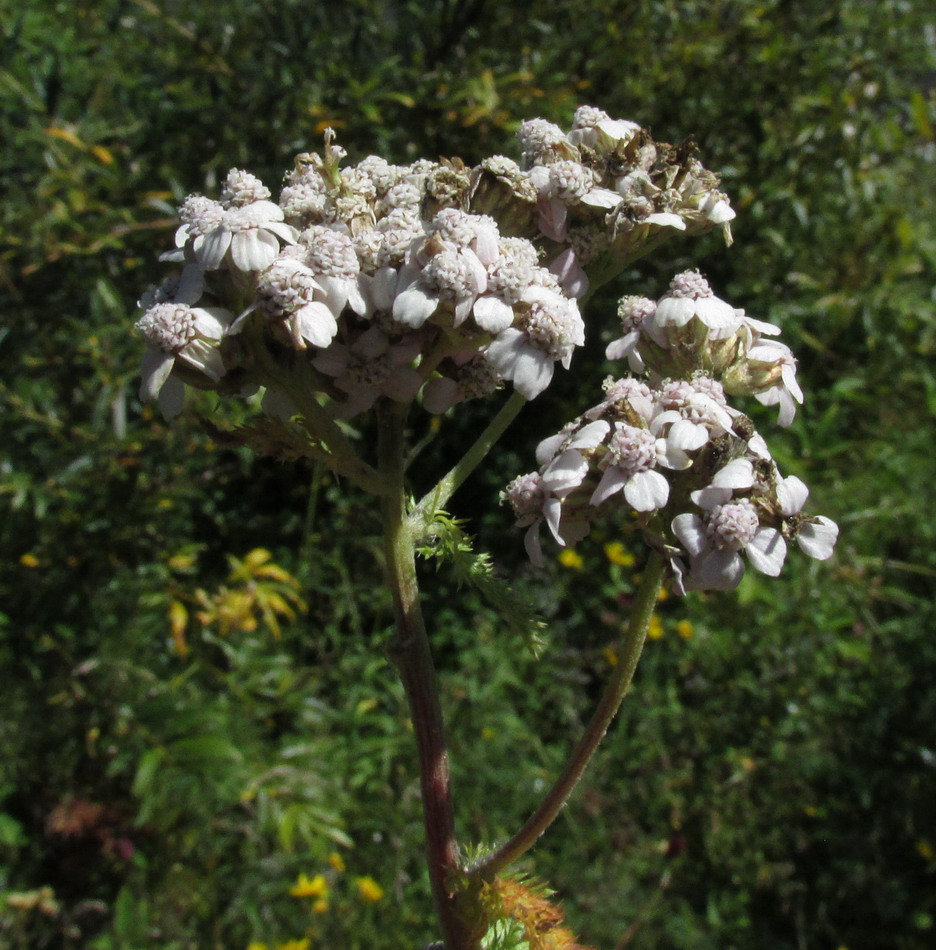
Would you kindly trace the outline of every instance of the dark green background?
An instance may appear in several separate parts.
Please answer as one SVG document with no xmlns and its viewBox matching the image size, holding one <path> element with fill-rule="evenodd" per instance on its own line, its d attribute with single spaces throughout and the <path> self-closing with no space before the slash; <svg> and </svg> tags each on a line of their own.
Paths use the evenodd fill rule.
<svg viewBox="0 0 936 950">
<path fill-rule="evenodd" d="M 591 342 L 451 505 L 539 603 L 551 629 L 538 662 L 479 599 L 429 567 L 425 583 L 451 724 L 459 823 L 465 839 L 492 841 L 514 829 L 558 767 L 608 671 L 603 653 L 626 611 L 632 571 L 608 563 L 601 541 L 621 540 L 607 524 L 582 548 L 583 571 L 552 564 L 545 577 L 530 572 L 497 490 L 533 465 L 532 446 L 597 398 L 616 293 L 660 294 L 675 271 L 697 265 L 732 304 L 780 325 L 798 356 L 807 404 L 787 433 L 756 413 L 782 467 L 811 485 L 813 507 L 842 525 L 836 559 L 823 565 L 792 557 L 780 581 L 746 578 L 738 594 L 663 603 L 663 638 L 650 643 L 634 690 L 581 792 L 537 849 L 531 868 L 553 884 L 582 943 L 604 948 L 928 948 L 936 937 L 936 728 L 933 517 L 934 311 L 934 37 L 922 0 L 763 2 L 485 2 L 73 2 L 0 3 L 0 546 L 0 892 L 54 887 L 60 913 L 18 910 L 0 898 L 0 946 L 243 950 L 252 939 L 274 945 L 314 930 L 314 947 L 416 948 L 434 936 L 422 871 L 414 759 L 402 695 L 383 653 L 387 628 L 370 506 L 319 473 L 214 447 L 192 412 L 168 429 L 135 399 L 142 342 L 132 334 L 133 300 L 165 273 L 156 256 L 172 243 L 174 205 L 192 190 L 213 194 L 229 167 L 248 167 L 275 189 L 296 151 L 318 147 L 324 125 L 333 124 L 350 158 L 513 155 L 518 120 L 539 115 L 566 125 L 581 102 L 642 123 L 667 142 L 693 136 L 738 210 L 732 249 L 715 235 L 666 247 L 593 302 Z M 227 559 L 260 547 L 300 579 L 311 610 L 277 641 L 265 626 L 222 636 L 191 619 L 187 659 L 172 651 L 168 603 L 227 583 Z M 337 847 L 353 875 L 373 875 L 388 896 L 367 906 L 342 877 L 326 915 L 287 895 L 298 872 L 317 873 Z M 428 485 L 490 410 L 482 404 L 445 421 L 418 474 Z M 64 834 L 51 818 L 91 804 L 98 816 Z M 690 641 L 675 632 L 684 618 L 695 625 Z M 207 394 L 193 404 L 210 414 L 216 401 Z"/>
</svg>

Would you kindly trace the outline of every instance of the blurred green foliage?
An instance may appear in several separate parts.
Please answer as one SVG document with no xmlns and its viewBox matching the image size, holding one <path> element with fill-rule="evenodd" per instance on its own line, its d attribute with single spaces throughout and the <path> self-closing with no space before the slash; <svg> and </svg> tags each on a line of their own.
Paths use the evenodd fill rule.
<svg viewBox="0 0 936 950">
<path fill-rule="evenodd" d="M 800 360 L 808 404 L 795 426 L 771 440 L 783 470 L 805 476 L 819 509 L 843 525 L 838 556 L 827 565 L 792 563 L 780 582 L 746 578 L 738 596 L 665 601 L 636 685 L 587 782 L 533 857 L 583 941 L 603 948 L 931 947 L 936 929 L 936 645 L 933 640 L 936 521 L 929 508 L 936 387 L 936 238 L 933 223 L 935 29 L 923 0 L 597 2 L 582 0 L 539 8 L 486 0 L 356 0 L 339 6 L 284 0 L 224 0 L 199 6 L 166 0 L 0 1 L 0 359 L 0 427 L 0 946 L 110 950 L 272 947 L 303 940 L 340 949 L 418 947 L 434 936 L 428 889 L 422 875 L 418 785 L 404 699 L 384 653 L 388 622 L 372 515 L 323 473 L 214 447 L 192 412 L 168 429 L 135 399 L 140 344 L 129 330 L 133 299 L 160 275 L 155 256 L 172 243 L 174 204 L 190 191 L 212 192 L 229 167 L 248 167 L 273 186 L 295 152 L 315 146 L 331 124 L 352 158 L 510 154 L 517 121 L 537 114 L 565 124 L 581 101 L 639 121 L 670 142 L 694 135 L 739 210 L 732 250 L 710 237 L 644 262 L 611 291 L 659 294 L 674 271 L 698 264 L 726 299 L 782 326 Z M 532 572 L 495 494 L 511 476 L 532 467 L 532 446 L 596 397 L 610 321 L 451 506 L 550 623 L 539 660 L 486 603 L 442 569 L 424 573 L 450 725 L 460 828 L 467 839 L 493 841 L 514 829 L 555 773 L 597 695 L 638 569 L 607 524 L 573 561 Z M 424 456 L 427 485 L 483 420 L 484 406 L 446 422 Z M 328 877 L 328 908 L 288 893 L 300 873 Z M 353 880 L 371 875 L 386 895 L 368 902 Z"/>
</svg>

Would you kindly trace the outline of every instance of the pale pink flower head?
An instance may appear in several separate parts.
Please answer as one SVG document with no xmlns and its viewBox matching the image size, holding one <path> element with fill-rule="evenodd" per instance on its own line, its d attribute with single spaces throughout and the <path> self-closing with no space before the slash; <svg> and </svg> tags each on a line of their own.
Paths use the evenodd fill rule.
<svg viewBox="0 0 936 950">
<path fill-rule="evenodd" d="M 690 513 L 679 514 L 672 521 L 672 530 L 689 556 L 690 569 L 684 585 L 688 589 L 719 590 L 733 590 L 738 585 L 744 572 L 744 562 L 739 552 L 744 551 L 754 568 L 769 576 L 779 576 L 786 554 L 786 543 L 777 528 L 761 526 L 757 509 L 750 499 L 742 498 L 712 505 L 704 518 Z M 700 498 L 700 502 L 709 503 L 708 498 Z"/>
<path fill-rule="evenodd" d="M 675 276 L 670 284 L 670 290 L 658 301 L 654 314 L 647 319 L 643 325 L 647 333 L 658 345 L 666 347 L 678 342 L 686 334 L 681 332 L 683 327 L 689 332 L 694 329 L 688 325 L 694 320 L 708 339 L 719 339 L 730 336 L 738 330 L 742 323 L 741 314 L 728 303 L 715 296 L 708 282 L 696 271 L 685 271 Z"/>
<path fill-rule="evenodd" d="M 598 505 L 622 489 L 626 500 L 636 511 L 645 512 L 656 510 L 665 506 L 669 496 L 668 482 L 659 472 L 655 471 L 657 451 L 656 446 L 657 438 L 647 429 L 634 427 L 617 421 L 607 445 L 607 454 L 604 460 L 606 467 L 599 483 L 590 500 L 591 505 Z"/>
<path fill-rule="evenodd" d="M 184 391 L 183 383 L 170 375 L 177 362 L 196 370 L 213 382 L 217 382 L 226 372 L 219 350 L 220 343 L 234 316 L 222 308 L 192 307 L 185 303 L 166 301 L 150 307 L 136 323 L 136 328 L 142 332 L 147 344 L 142 367 L 140 397 L 144 400 L 158 400 L 161 412 L 168 421 L 181 413 Z"/>
<path fill-rule="evenodd" d="M 487 357 L 502 378 L 512 380 L 516 389 L 527 399 L 532 399 L 544 390 L 552 379 L 555 361 L 560 361 L 564 367 L 568 368 L 574 348 L 584 343 L 584 325 L 576 303 L 561 293 L 551 274 L 541 268 L 538 282 L 531 284 L 521 295 L 518 317 L 515 325 L 500 332 L 485 350 Z"/>
</svg>

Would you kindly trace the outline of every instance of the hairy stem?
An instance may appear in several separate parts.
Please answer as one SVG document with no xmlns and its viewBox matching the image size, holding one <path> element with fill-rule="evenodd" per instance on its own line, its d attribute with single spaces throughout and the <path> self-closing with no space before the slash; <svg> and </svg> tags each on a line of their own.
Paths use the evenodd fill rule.
<svg viewBox="0 0 936 950">
<path fill-rule="evenodd" d="M 379 406 L 379 470 L 387 491 L 381 499 L 384 527 L 384 542 L 387 582 L 392 592 L 396 632 L 390 651 L 406 692 L 418 749 L 428 871 L 446 950 L 477 950 L 478 944 L 469 927 L 458 913 L 455 886 L 461 874 L 456 843 L 450 776 L 438 682 L 420 604 L 415 565 L 414 538 L 405 508 L 403 423 L 405 408 L 384 403 Z"/>
<path fill-rule="evenodd" d="M 489 878 L 508 866 L 528 851 L 556 818 L 570 797 L 618 710 L 631 682 L 642 650 L 662 579 L 663 559 L 657 552 L 653 552 L 646 566 L 626 631 L 618 651 L 618 662 L 584 734 L 575 748 L 563 771 L 536 810 L 518 832 L 507 842 L 472 868 L 470 874 L 477 879 Z"/>
</svg>

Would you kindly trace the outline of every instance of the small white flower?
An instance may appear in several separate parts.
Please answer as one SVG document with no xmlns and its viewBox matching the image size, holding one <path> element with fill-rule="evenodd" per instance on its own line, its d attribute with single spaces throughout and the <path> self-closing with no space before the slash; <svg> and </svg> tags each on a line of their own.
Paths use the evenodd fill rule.
<svg viewBox="0 0 936 950">
<path fill-rule="evenodd" d="M 775 381 L 773 385 L 762 391 L 754 394 L 754 398 L 764 406 L 779 405 L 778 424 L 783 427 L 789 426 L 795 418 L 796 404 L 803 404 L 803 393 L 796 378 L 796 361 L 790 349 L 778 341 L 766 340 L 756 343 L 747 353 L 748 364 L 756 367 L 760 363 L 763 371 L 769 372 Z"/>
<path fill-rule="evenodd" d="M 624 335 L 608 344 L 605 355 L 608 360 L 627 359 L 633 373 L 643 373 L 645 364 L 637 348 L 641 337 L 641 329 L 645 321 L 652 316 L 656 308 L 656 303 L 648 298 L 640 296 L 625 296 L 619 301 L 617 313 Z"/>
<path fill-rule="evenodd" d="M 487 279 L 485 267 L 476 254 L 468 248 L 447 245 L 435 253 L 415 275 L 415 279 L 399 293 L 394 301 L 392 312 L 395 320 L 412 329 L 417 329 L 433 316 L 443 303 L 451 304 L 454 311 L 454 325 L 458 326 L 471 315 L 478 297 L 487 287 Z"/>
<path fill-rule="evenodd" d="M 658 301 L 654 314 L 645 321 L 644 327 L 649 336 L 660 345 L 665 347 L 671 344 L 666 332 L 666 327 L 683 328 L 694 318 L 706 328 L 709 339 L 718 339 L 730 336 L 738 330 L 742 323 L 741 315 L 732 306 L 714 295 L 708 283 L 697 271 L 688 271 L 678 274 L 671 282 L 669 292 Z"/>
<path fill-rule="evenodd" d="M 506 329 L 498 334 L 485 351 L 487 357 L 502 378 L 512 380 L 516 389 L 527 399 L 532 399 L 547 387 L 553 376 L 555 362 L 559 360 L 568 369 L 574 347 L 584 344 L 584 324 L 575 301 L 570 300 L 548 284 L 555 279 L 544 270 L 539 278 L 542 282 L 531 284 L 521 296 L 518 325 Z"/>
<path fill-rule="evenodd" d="M 612 119 L 604 111 L 591 106 L 581 106 L 576 111 L 573 123 L 573 127 L 568 136 L 569 141 L 576 145 L 584 145 L 595 150 L 604 155 L 609 154 L 620 144 L 628 144 L 640 130 L 640 126 L 632 121 L 620 119 Z"/>
<path fill-rule="evenodd" d="M 224 375 L 225 370 L 218 347 L 233 316 L 223 308 L 195 308 L 183 303 L 164 302 L 153 305 L 137 322 L 136 326 L 143 334 L 147 344 L 142 366 L 140 396 L 144 400 L 157 400 L 165 418 L 169 420 L 181 413 L 184 387 L 181 381 L 170 376 L 177 361 L 195 369 L 216 383 Z"/>
<path fill-rule="evenodd" d="M 224 212 L 219 226 L 205 235 L 202 243 L 194 247 L 196 259 L 206 271 L 219 269 L 226 263 L 232 264 L 235 269 L 245 272 L 262 270 L 271 265 L 279 252 L 282 244 L 295 244 L 297 235 L 295 229 L 283 222 L 283 210 L 270 201 L 260 201 L 241 207 L 236 207 Z"/>
<path fill-rule="evenodd" d="M 336 229 L 318 226 L 304 230 L 299 237 L 300 243 L 306 248 L 305 263 L 311 268 L 321 292 L 318 296 L 337 318 L 347 305 L 360 316 L 367 312 L 367 305 L 362 290 L 363 284 L 360 272 L 360 265 L 354 243 L 350 237 Z"/>
<path fill-rule="evenodd" d="M 196 195 L 188 197 L 180 209 L 182 224 L 175 237 L 179 248 L 189 248 L 203 270 L 218 270 L 227 262 L 243 272 L 263 270 L 271 264 L 278 254 L 282 244 L 295 244 L 297 235 L 296 229 L 284 223 L 283 208 L 269 200 L 269 191 L 253 176 L 235 169 L 229 173 L 219 203 Z M 169 259 L 176 259 L 174 255 L 163 255 Z"/>
<path fill-rule="evenodd" d="M 732 590 L 738 585 L 744 572 L 744 563 L 739 552 L 743 550 L 754 568 L 769 576 L 779 576 L 786 554 L 786 543 L 777 529 L 760 525 L 757 510 L 748 498 L 712 505 L 705 518 L 689 513 L 680 514 L 673 519 L 672 530 L 690 557 L 690 572 L 685 584 L 687 589 Z M 700 502 L 708 505 L 712 499 L 700 497 Z"/>
<path fill-rule="evenodd" d="M 338 326 L 334 313 L 324 302 L 316 299 L 316 293 L 322 290 L 311 269 L 294 257 L 283 255 L 261 274 L 257 286 L 257 301 L 240 315 L 231 327 L 229 333 L 239 333 L 247 316 L 256 310 L 262 312 L 275 327 L 282 325 L 285 335 L 296 349 L 305 350 L 308 344 L 320 348 L 328 347 L 338 332 Z"/>
<path fill-rule="evenodd" d="M 832 555 L 839 531 L 838 526 L 830 519 L 824 516 L 804 517 L 800 514 L 810 493 L 807 486 L 794 475 L 780 480 L 777 485 L 777 496 L 782 515 L 790 526 L 799 547 L 807 556 L 820 560 L 826 560 Z"/>
<path fill-rule="evenodd" d="M 669 495 L 669 487 L 665 478 L 654 470 L 657 455 L 656 438 L 649 430 L 631 426 L 621 422 L 615 422 L 615 429 L 610 438 L 605 459 L 607 466 L 597 487 L 590 499 L 591 504 L 596 506 L 623 488 L 624 499 L 636 510 L 642 512 L 655 510 L 665 506 Z"/>
</svg>

